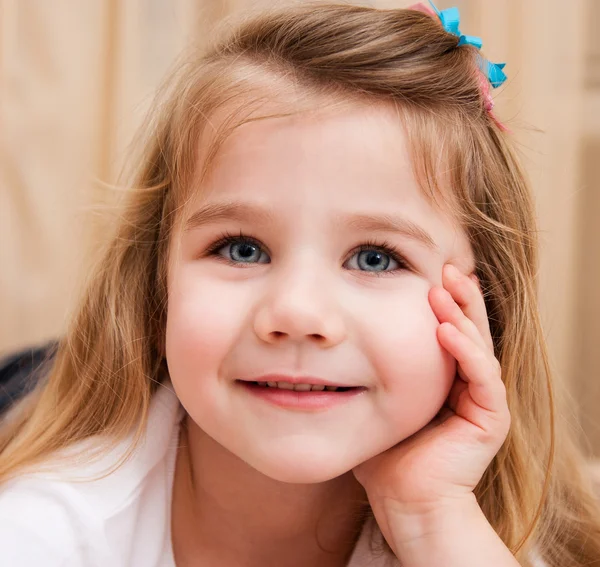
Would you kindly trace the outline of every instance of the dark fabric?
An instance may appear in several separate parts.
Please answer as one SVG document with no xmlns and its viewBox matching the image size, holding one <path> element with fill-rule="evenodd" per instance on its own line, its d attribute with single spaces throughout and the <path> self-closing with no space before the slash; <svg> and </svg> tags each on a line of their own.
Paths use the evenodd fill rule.
<svg viewBox="0 0 600 567">
<path fill-rule="evenodd" d="M 31 390 L 50 367 L 59 341 L 52 341 L 43 345 L 34 346 L 6 356 L 0 360 L 0 415 L 4 412 L 15 402 Z"/>
</svg>

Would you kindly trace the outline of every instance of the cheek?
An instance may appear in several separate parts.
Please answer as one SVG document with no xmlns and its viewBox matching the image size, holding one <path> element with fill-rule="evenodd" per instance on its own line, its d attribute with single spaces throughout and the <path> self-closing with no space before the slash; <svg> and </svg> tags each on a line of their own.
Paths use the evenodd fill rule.
<svg viewBox="0 0 600 567">
<path fill-rule="evenodd" d="M 182 272 L 169 292 L 166 333 L 166 355 L 171 376 L 175 382 L 180 377 L 186 378 L 208 374 L 215 376 L 228 353 L 233 348 L 242 329 L 247 310 L 251 303 L 240 291 L 239 285 L 235 293 L 228 289 L 228 284 L 222 281 L 215 281 L 206 277 L 196 277 L 193 273 Z"/>
<path fill-rule="evenodd" d="M 431 420 L 439 410 L 448 395 L 456 373 L 456 361 L 441 345 L 437 338 L 438 321 L 433 312 L 427 298 L 427 287 L 397 294 L 378 307 L 375 312 L 384 313 L 382 317 L 366 319 L 371 321 L 364 335 L 366 343 L 364 347 L 377 374 L 381 396 L 381 403 L 386 419 L 409 436 Z"/>
</svg>

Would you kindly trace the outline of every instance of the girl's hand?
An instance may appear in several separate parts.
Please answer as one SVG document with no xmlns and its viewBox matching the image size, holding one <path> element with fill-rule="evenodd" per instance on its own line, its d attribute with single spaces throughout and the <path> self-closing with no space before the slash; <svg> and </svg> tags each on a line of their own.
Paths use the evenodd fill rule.
<svg viewBox="0 0 600 567">
<path fill-rule="evenodd" d="M 474 500 L 473 491 L 488 466 L 506 439 L 510 425 L 510 416 L 499 362 L 495 357 L 484 300 L 476 280 L 462 274 L 454 266 L 446 264 L 443 271 L 443 287 L 435 286 L 429 291 L 429 301 L 440 323 L 437 332 L 438 341 L 457 361 L 457 375 L 444 407 L 431 423 L 399 444 L 354 468 L 352 472 L 365 489 L 379 525 L 389 541 L 385 528 L 390 515 L 409 517 L 427 516 L 439 509 L 458 508 Z"/>
</svg>

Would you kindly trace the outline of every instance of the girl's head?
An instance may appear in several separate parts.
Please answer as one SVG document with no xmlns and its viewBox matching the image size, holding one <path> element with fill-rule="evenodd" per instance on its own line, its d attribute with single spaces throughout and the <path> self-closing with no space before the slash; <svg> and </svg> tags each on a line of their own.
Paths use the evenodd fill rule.
<svg viewBox="0 0 600 567">
<path fill-rule="evenodd" d="M 454 220 L 428 203 L 415 178 L 398 114 L 386 105 L 370 105 L 358 102 L 341 110 L 251 122 L 238 129 L 222 147 L 209 179 L 191 181 L 195 191 L 170 239 L 166 333 L 166 359 L 175 390 L 194 422 L 218 442 L 266 475 L 289 483 L 321 482 L 340 475 L 418 431 L 435 416 L 447 396 L 455 374 L 453 359 L 442 349 L 436 337 L 437 320 L 426 297 L 433 283 L 441 283 L 443 262 L 452 261 L 469 271 L 474 263 L 468 237 Z M 364 387 L 367 391 L 343 404 L 321 411 L 292 411 L 274 407 L 248 393 L 240 379 L 256 381 L 269 374 L 320 377 L 341 386 Z"/>
<path fill-rule="evenodd" d="M 175 388 L 192 420 L 214 439 L 264 474 L 286 482 L 321 482 L 336 477 L 420 430 L 435 416 L 446 398 L 455 376 L 455 363 L 436 341 L 437 322 L 426 297 L 432 285 L 441 283 L 442 266 L 450 261 L 469 274 L 477 269 L 493 285 L 530 280 L 529 201 L 515 211 L 508 188 L 523 181 L 505 163 L 497 127 L 486 111 L 475 49 L 456 49 L 456 41 L 433 17 L 415 10 L 378 12 L 367 8 L 330 6 L 315 12 L 303 6 L 248 25 L 215 47 L 200 66 L 196 58 L 182 68 L 166 138 L 183 144 L 163 157 L 174 217 L 165 262 L 167 308 L 163 313 L 166 362 Z M 368 392 L 332 409 L 312 413 L 278 410 L 249 395 L 241 380 L 254 380 L 269 374 L 319 377 L 343 386 L 364 387 Z M 509 244 L 513 236 L 494 229 L 499 222 L 522 235 L 520 247 Z M 184 159 L 173 175 L 166 166 Z M 491 216 L 482 206 L 498 209 Z"/>
<path fill-rule="evenodd" d="M 296 483 L 321 482 L 342 474 L 422 428 L 440 410 L 454 378 L 455 363 L 436 341 L 437 321 L 428 304 L 427 290 L 441 281 L 442 265 L 449 262 L 480 278 L 512 416 L 512 431 L 476 491 L 486 516 L 510 548 L 518 548 L 534 533 L 546 552 L 562 560 L 591 556 L 600 549 L 600 536 L 583 537 L 593 515 L 579 477 L 569 467 L 577 458 L 566 435 L 557 451 L 550 377 L 536 301 L 537 241 L 531 193 L 504 133 L 488 111 L 474 46 L 463 46 L 433 18 L 417 10 L 379 10 L 359 6 L 309 3 L 266 12 L 227 30 L 205 51 L 190 54 L 168 82 L 153 114 L 139 171 L 123 219 L 63 341 L 48 381 L 18 407 L 3 432 L 0 479 L 76 441 L 104 431 L 119 439 L 134 429 L 142 435 L 149 401 L 163 372 L 168 370 L 177 393 L 193 421 L 225 447 L 271 478 Z M 312 413 L 277 410 L 251 397 L 239 382 L 272 373 L 315 376 L 346 386 L 365 386 L 368 391 L 337 407 Z"/>
</svg>

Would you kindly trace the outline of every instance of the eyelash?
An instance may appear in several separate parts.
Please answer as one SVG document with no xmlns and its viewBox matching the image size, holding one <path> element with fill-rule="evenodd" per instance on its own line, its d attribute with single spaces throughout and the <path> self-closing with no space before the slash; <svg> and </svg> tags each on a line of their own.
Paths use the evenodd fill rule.
<svg viewBox="0 0 600 567">
<path fill-rule="evenodd" d="M 365 271 L 364 272 L 380 277 L 393 274 L 400 271 L 413 270 L 409 264 L 398 252 L 395 247 L 385 240 L 381 241 L 369 240 L 355 248 L 349 258 L 358 252 L 375 249 L 386 254 L 398 263 L 399 267 L 393 270 L 375 271 L 371 272 Z M 222 233 L 219 239 L 212 243 L 207 250 L 205 256 L 217 256 L 230 265 L 239 267 L 241 262 L 235 262 L 216 253 L 226 245 L 241 240 L 263 248 L 259 240 L 240 231 L 237 235 L 227 232 Z"/>
</svg>

